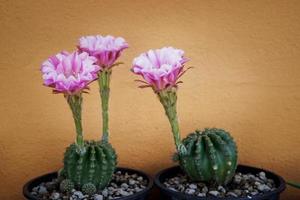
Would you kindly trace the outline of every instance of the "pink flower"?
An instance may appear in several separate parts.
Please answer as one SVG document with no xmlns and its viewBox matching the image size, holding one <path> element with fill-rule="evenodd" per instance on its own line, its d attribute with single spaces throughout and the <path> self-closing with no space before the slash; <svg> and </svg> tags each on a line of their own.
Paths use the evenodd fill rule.
<svg viewBox="0 0 300 200">
<path fill-rule="evenodd" d="M 97 35 L 95 36 L 90 36 L 82 37 L 79 39 L 79 43 L 78 47 L 81 51 L 85 51 L 86 52 L 90 55 L 96 57 L 98 60 L 97 64 L 101 67 L 101 71 L 105 68 L 110 68 L 118 58 L 121 54 L 121 53 L 124 49 L 128 48 L 128 44 L 127 43 L 122 37 L 118 37 L 116 38 L 110 35 L 106 36 Z"/>
<path fill-rule="evenodd" d="M 47 60 L 42 63 L 41 67 L 41 71 L 43 75 L 44 85 L 54 88 L 53 91 L 55 92 L 67 94 L 71 95 L 80 92 L 85 89 L 87 89 L 87 85 L 99 77 L 97 74 L 100 69 L 100 67 L 94 63 L 98 60 L 94 57 L 90 56 L 86 53 L 80 53 L 76 51 L 71 53 L 64 51 L 48 58 Z"/>
<path fill-rule="evenodd" d="M 172 47 L 165 47 L 161 49 L 151 50 L 147 52 L 142 54 L 134 59 L 132 69 L 133 73 L 140 75 L 146 80 L 144 81 L 140 81 L 147 84 L 139 87 L 152 87 L 156 91 L 160 91 L 166 89 L 166 88 L 177 87 L 178 80 L 185 71 L 183 70 L 184 66 L 188 59 L 184 57 L 184 50 L 176 49 Z"/>
</svg>

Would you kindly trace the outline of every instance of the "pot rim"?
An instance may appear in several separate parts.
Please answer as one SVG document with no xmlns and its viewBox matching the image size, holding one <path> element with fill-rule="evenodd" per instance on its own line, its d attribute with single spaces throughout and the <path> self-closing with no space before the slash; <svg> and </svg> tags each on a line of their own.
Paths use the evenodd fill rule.
<svg viewBox="0 0 300 200">
<path fill-rule="evenodd" d="M 123 167 L 117 167 L 115 171 L 123 171 L 131 173 L 135 173 L 144 177 L 148 179 L 148 183 L 145 189 L 143 189 L 143 190 L 128 196 L 118 198 L 118 199 L 123 200 L 131 200 L 136 198 L 143 194 L 147 194 L 153 187 L 154 182 L 152 178 L 149 175 L 142 171 L 131 168 Z M 29 189 L 32 184 L 38 180 L 41 179 L 46 176 L 50 176 L 57 177 L 58 171 L 53 171 L 55 172 L 52 172 L 38 176 L 39 177 L 34 178 L 27 182 L 25 184 L 23 187 L 23 196 L 26 198 L 30 199 L 39 200 L 38 198 L 30 194 L 30 189 Z"/>
<path fill-rule="evenodd" d="M 247 197 L 215 197 L 211 196 L 205 197 L 199 197 L 194 195 L 186 194 L 181 192 L 175 191 L 169 189 L 165 186 L 163 184 L 160 180 L 162 174 L 164 174 L 171 170 L 173 170 L 180 167 L 179 165 L 175 165 L 175 166 L 170 167 L 160 171 L 156 175 L 154 179 L 154 182 L 157 187 L 165 192 L 170 193 L 174 196 L 182 198 L 186 198 L 202 200 L 230 200 L 234 199 L 239 200 L 249 200 L 249 198 Z M 272 195 L 275 195 L 280 193 L 286 189 L 286 183 L 284 179 L 280 176 L 275 173 L 268 170 L 263 169 L 246 165 L 239 164 L 237 169 L 237 172 L 239 168 L 242 168 L 249 169 L 266 172 L 268 174 L 277 177 L 279 181 L 278 186 L 275 190 L 267 192 L 263 194 L 257 194 L 250 197 L 254 199 L 256 198 L 258 200 L 263 199 Z"/>
</svg>

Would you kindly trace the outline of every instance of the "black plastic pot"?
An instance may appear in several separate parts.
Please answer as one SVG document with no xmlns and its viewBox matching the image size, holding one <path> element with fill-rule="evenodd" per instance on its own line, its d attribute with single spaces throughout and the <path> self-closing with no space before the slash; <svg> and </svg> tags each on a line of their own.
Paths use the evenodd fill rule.
<svg viewBox="0 0 300 200">
<path fill-rule="evenodd" d="M 181 173 L 183 172 L 179 166 L 175 166 L 175 167 L 168 168 L 158 173 L 155 178 L 155 185 L 159 188 L 161 195 L 161 199 L 164 200 L 250 200 L 250 198 L 246 197 L 225 197 L 223 198 L 210 196 L 206 197 L 200 197 L 187 194 L 181 192 L 173 191 L 164 186 L 163 182 L 168 178 L 172 177 L 176 174 Z M 273 179 L 277 188 L 276 190 L 272 191 L 262 194 L 258 194 L 251 197 L 251 200 L 279 200 L 280 198 L 280 193 L 281 193 L 285 190 L 286 186 L 286 184 L 282 177 L 279 176 L 272 172 L 265 170 L 253 167 L 243 165 L 239 165 L 237 169 L 237 172 L 246 173 L 256 174 L 262 171 L 264 171 L 265 172 L 267 177 Z"/>
<path fill-rule="evenodd" d="M 127 173 L 132 174 L 134 173 L 139 175 L 148 180 L 148 186 L 143 190 L 132 195 L 124 197 L 118 198 L 118 200 L 144 200 L 148 198 L 149 193 L 153 186 L 153 180 L 146 174 L 144 172 L 133 169 L 119 167 L 115 170 L 123 172 L 129 172 Z M 57 177 L 57 172 L 53 172 L 38 177 L 33 179 L 26 183 L 23 187 L 23 194 L 26 199 L 31 200 L 39 200 L 38 198 L 32 195 L 31 194 L 30 192 L 32 191 L 33 187 L 38 186 L 40 183 L 45 182 L 51 181 L 53 179 Z"/>
</svg>

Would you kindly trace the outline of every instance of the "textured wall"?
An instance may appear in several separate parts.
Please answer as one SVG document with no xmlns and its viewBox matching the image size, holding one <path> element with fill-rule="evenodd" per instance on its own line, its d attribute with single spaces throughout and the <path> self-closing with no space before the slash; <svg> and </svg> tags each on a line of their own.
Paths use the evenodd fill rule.
<svg viewBox="0 0 300 200">
<path fill-rule="evenodd" d="M 153 175 L 158 171 L 172 164 L 171 157 L 174 147 L 168 122 L 158 101 L 150 89 L 139 90 L 133 81 L 136 77 L 129 70 L 133 57 L 146 50 L 169 45 L 184 49 L 190 60 L 189 65 L 195 67 L 183 77 L 184 84 L 180 85 L 178 105 L 182 134 L 185 135 L 195 129 L 214 126 L 224 128 L 232 132 L 239 146 L 239 162 L 273 170 L 288 179 L 300 180 L 300 91 L 300 0 L 276 1 L 255 0 L 249 1 L 191 1 L 168 1 L 164 0 L 150 1 L 117 0 L 111 1 L 28 1 L 1 1 L 0 6 L 0 56 L 1 60 L 0 69 L 0 137 L 0 200 L 21 200 L 21 188 L 25 181 L 43 173 L 55 170 L 61 167 L 64 148 L 74 140 L 74 131 L 72 118 L 68 107 L 62 95 L 53 95 L 48 88 L 43 87 L 39 70 L 40 63 L 50 55 L 63 49 L 72 50 L 80 36 L 90 34 L 110 34 L 124 37 L 129 43 L 131 48 L 125 51 L 121 59 L 127 64 L 115 68 L 113 73 L 110 117 L 111 115 L 111 141 L 118 152 L 120 165 L 144 170 Z M 84 95 L 84 127 L 87 138 L 99 138 L 101 128 L 100 107 L 96 84 L 92 84 L 90 95 Z M 300 198 L 300 192 L 289 188 L 284 194 L 284 199 L 295 200 Z"/>
</svg>

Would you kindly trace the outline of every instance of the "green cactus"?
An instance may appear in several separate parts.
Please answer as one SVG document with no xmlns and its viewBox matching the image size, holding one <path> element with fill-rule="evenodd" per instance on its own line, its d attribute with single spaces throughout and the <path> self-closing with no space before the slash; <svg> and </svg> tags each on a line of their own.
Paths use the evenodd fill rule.
<svg viewBox="0 0 300 200">
<path fill-rule="evenodd" d="M 91 195 L 95 194 L 97 190 L 95 185 L 91 183 L 86 183 L 88 184 L 84 184 L 81 189 L 84 194 Z"/>
<path fill-rule="evenodd" d="M 117 157 L 115 151 L 109 143 L 104 141 L 85 141 L 84 144 L 85 149 L 85 153 L 78 152 L 76 144 L 71 144 L 67 149 L 64 156 L 64 170 L 66 177 L 74 182 L 77 187 L 81 188 L 84 184 L 91 183 L 95 185 L 97 189 L 103 189 L 110 181 L 116 167 L 117 161 Z"/>
<path fill-rule="evenodd" d="M 60 190 L 63 192 L 71 192 L 74 188 L 75 187 L 73 181 L 72 181 L 69 179 L 64 179 L 60 184 Z"/>
<path fill-rule="evenodd" d="M 176 156 L 182 168 L 190 178 L 194 181 L 202 181 L 214 184 L 220 184 L 218 185 L 227 184 L 231 180 L 234 175 L 237 165 L 237 147 L 233 139 L 228 132 L 221 129 L 211 128 L 213 129 L 206 129 L 203 131 L 197 131 L 187 136 L 182 142 L 185 147 L 187 151 L 186 155 L 178 154 Z"/>
</svg>

